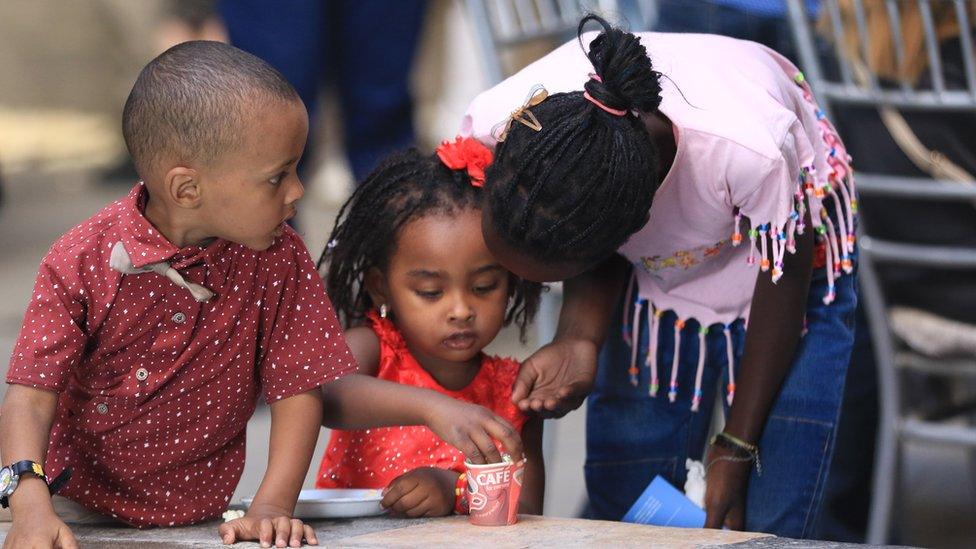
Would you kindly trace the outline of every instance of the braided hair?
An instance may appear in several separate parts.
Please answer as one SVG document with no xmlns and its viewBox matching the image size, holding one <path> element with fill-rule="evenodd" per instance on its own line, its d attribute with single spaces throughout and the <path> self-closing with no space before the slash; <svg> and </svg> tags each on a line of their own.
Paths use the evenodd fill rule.
<svg viewBox="0 0 976 549">
<path fill-rule="evenodd" d="M 325 249 L 317 263 L 320 272 L 326 267 L 325 280 L 328 294 L 340 319 L 346 327 L 361 324 L 369 310 L 375 307 L 365 286 L 365 274 L 374 266 L 384 271 L 395 250 L 400 229 L 409 222 L 430 215 L 452 215 L 465 209 L 480 209 L 482 189 L 472 184 L 466 171 L 447 168 L 436 155 L 423 155 L 414 148 L 392 155 L 383 161 L 361 184 L 341 208 Z M 514 323 L 519 327 L 521 339 L 525 341 L 527 327 L 538 309 L 542 285 L 510 275 L 510 302 L 505 317 L 505 325 Z"/>
<path fill-rule="evenodd" d="M 581 46 L 584 24 L 595 20 L 604 30 L 591 42 L 587 55 L 597 76 L 585 83 L 585 92 L 608 108 L 628 112 L 623 117 L 609 113 L 579 92 L 555 94 L 531 109 L 542 125 L 541 132 L 514 123 L 505 140 L 498 144 L 493 165 L 487 170 L 485 186 L 492 227 L 506 243 L 542 261 L 575 261 L 591 264 L 606 258 L 646 223 L 652 200 L 659 183 L 657 150 L 642 121 L 632 113 L 655 113 L 661 101 L 660 73 L 654 71 L 645 48 L 636 35 L 615 28 L 597 15 L 587 15 L 579 23 L 578 34 Z"/>
</svg>

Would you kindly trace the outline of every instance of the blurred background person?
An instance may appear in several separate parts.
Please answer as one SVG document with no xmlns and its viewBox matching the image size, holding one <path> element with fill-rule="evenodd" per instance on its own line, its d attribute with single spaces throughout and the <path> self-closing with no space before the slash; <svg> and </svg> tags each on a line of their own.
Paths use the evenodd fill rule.
<svg viewBox="0 0 976 549">
<path fill-rule="evenodd" d="M 786 4 L 784 0 L 657 0 L 658 15 L 655 30 L 662 32 L 685 32 L 718 34 L 762 43 L 796 62 L 795 47 L 790 28 L 786 20 Z M 819 0 L 804 0 L 810 18 L 816 17 L 819 11 Z"/>
<path fill-rule="evenodd" d="M 379 158 L 390 152 L 408 147 L 415 142 L 413 102 L 409 85 L 426 9 L 425 0 L 340 0 L 320 1 L 298 0 L 221 0 L 216 4 L 232 44 L 267 61 L 278 69 L 297 89 L 308 110 L 313 126 L 319 117 L 319 97 L 324 86 L 332 85 L 338 96 L 342 121 L 345 150 L 354 179 L 359 182 L 375 167 Z"/>
</svg>

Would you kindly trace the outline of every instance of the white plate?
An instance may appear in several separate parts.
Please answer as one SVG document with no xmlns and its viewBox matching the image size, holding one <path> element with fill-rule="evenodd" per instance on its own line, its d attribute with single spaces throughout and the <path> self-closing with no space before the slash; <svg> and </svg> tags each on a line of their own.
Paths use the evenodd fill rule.
<svg viewBox="0 0 976 549">
<path fill-rule="evenodd" d="M 301 491 L 295 509 L 295 517 L 303 519 L 365 517 L 382 515 L 385 511 L 380 504 L 382 498 L 382 491 L 378 489 L 312 489 Z M 243 505 L 248 508 L 254 497 L 249 497 L 242 500 Z"/>
</svg>

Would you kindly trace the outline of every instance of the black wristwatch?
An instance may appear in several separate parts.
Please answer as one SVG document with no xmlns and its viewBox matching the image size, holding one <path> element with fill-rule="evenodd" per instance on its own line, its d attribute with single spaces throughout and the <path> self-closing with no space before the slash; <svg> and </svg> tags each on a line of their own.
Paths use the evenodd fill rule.
<svg viewBox="0 0 976 549">
<path fill-rule="evenodd" d="M 71 474 L 71 468 L 65 468 L 54 480 L 49 480 L 40 464 L 30 460 L 24 460 L 14 463 L 13 465 L 0 468 L 0 504 L 4 509 L 9 506 L 9 497 L 17 487 L 20 477 L 25 474 L 32 474 L 43 480 L 48 486 L 51 495 L 55 494 L 69 481 Z"/>
</svg>

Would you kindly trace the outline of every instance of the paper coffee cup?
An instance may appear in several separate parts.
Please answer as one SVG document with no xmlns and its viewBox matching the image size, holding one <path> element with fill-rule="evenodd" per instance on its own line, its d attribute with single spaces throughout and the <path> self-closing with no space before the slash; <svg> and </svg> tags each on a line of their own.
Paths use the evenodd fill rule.
<svg viewBox="0 0 976 549">
<path fill-rule="evenodd" d="M 517 462 L 506 462 L 490 464 L 473 464 L 465 461 L 467 472 L 467 484 L 470 524 L 483 526 L 502 526 L 515 524 L 518 519 L 518 506 L 522 485 L 525 463 L 524 459 Z"/>
</svg>

